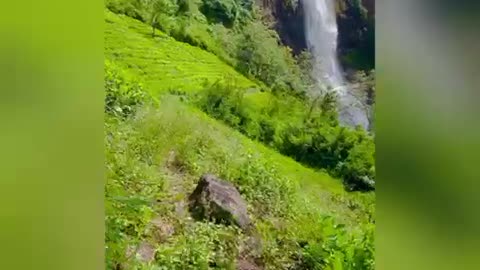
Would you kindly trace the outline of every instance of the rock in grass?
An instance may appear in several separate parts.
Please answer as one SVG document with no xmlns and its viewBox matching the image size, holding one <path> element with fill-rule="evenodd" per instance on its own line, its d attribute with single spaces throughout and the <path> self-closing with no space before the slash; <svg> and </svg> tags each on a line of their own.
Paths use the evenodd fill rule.
<svg viewBox="0 0 480 270">
<path fill-rule="evenodd" d="M 236 225 L 242 229 L 245 230 L 250 229 L 251 221 L 247 213 L 247 205 L 245 201 L 241 196 L 237 189 L 230 183 L 220 179 L 210 173 L 202 176 L 195 190 L 189 197 L 189 209 L 194 219 L 201 220 L 208 220 L 229 225 L 232 224 Z"/>
<path fill-rule="evenodd" d="M 154 246 L 150 243 L 146 241 L 142 241 L 137 245 L 128 245 L 125 252 L 126 260 L 120 263 L 116 267 L 116 269 L 121 270 L 133 269 L 136 262 L 138 262 L 146 264 L 150 263 L 155 260 L 155 255 L 156 251 Z"/>
<path fill-rule="evenodd" d="M 237 259 L 236 268 L 238 270 L 261 270 L 261 268 L 252 262 L 249 261 L 245 259 L 239 259 L 238 261 Z"/>
<path fill-rule="evenodd" d="M 161 216 L 158 216 L 151 221 L 148 229 L 151 230 L 155 240 L 159 243 L 160 243 L 164 242 L 174 234 L 175 230 L 174 226 L 169 222 Z"/>
<path fill-rule="evenodd" d="M 137 250 L 136 255 L 137 259 L 142 262 L 145 263 L 149 263 L 153 261 L 155 257 L 155 247 L 151 244 L 147 242 L 143 241 L 145 242 L 141 242 Z"/>
</svg>

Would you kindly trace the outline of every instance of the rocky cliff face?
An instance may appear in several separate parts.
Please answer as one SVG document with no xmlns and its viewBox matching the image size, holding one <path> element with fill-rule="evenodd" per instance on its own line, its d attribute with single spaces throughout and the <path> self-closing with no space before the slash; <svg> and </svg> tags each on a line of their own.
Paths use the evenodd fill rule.
<svg viewBox="0 0 480 270">
<path fill-rule="evenodd" d="M 303 9 L 300 2 L 294 3 L 294 0 L 257 0 L 256 3 L 263 9 L 267 16 L 270 16 L 275 23 L 274 26 L 280 37 L 283 44 L 291 48 L 296 55 L 307 47 L 306 43 L 304 25 L 304 16 Z"/>
<path fill-rule="evenodd" d="M 337 0 L 337 21 L 339 33 L 338 42 L 340 58 L 343 65 L 354 69 L 358 69 L 369 70 L 374 68 L 375 60 L 375 0 Z"/>
<path fill-rule="evenodd" d="M 338 43 L 341 62 L 344 67 L 348 68 L 368 70 L 373 69 L 375 60 L 374 54 L 375 48 L 375 0 L 337 0 L 337 20 L 339 32 L 339 38 Z M 294 53 L 299 53 L 306 48 L 304 22 L 304 16 L 302 0 L 257 0 L 257 5 L 263 8 L 266 13 L 271 16 L 275 22 L 275 28 L 279 34 L 283 43 L 293 49 Z"/>
</svg>

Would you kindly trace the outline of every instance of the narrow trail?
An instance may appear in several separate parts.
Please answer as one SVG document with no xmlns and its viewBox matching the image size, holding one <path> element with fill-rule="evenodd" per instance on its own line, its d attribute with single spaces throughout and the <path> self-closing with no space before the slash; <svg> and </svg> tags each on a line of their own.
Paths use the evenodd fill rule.
<svg viewBox="0 0 480 270">
<path fill-rule="evenodd" d="M 168 153 L 168 157 L 165 163 L 166 175 L 168 193 L 168 199 L 162 202 L 174 206 L 174 213 L 177 218 L 184 220 L 189 217 L 189 213 L 187 207 L 188 194 L 189 186 L 192 184 L 186 179 L 186 175 L 182 171 L 182 167 L 178 162 L 176 157 L 176 153 L 173 149 Z"/>
</svg>

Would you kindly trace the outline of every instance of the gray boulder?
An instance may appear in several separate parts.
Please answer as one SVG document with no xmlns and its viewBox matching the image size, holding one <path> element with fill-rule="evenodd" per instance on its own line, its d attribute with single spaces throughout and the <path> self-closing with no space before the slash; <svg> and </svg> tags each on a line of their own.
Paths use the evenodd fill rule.
<svg viewBox="0 0 480 270">
<path fill-rule="evenodd" d="M 195 190 L 189 197 L 189 209 L 193 218 L 200 220 L 204 219 L 229 225 L 232 224 L 236 225 L 245 231 L 251 228 L 251 221 L 247 213 L 247 205 L 245 201 L 241 196 L 237 189 L 230 183 L 220 179 L 210 173 L 202 176 Z"/>
</svg>

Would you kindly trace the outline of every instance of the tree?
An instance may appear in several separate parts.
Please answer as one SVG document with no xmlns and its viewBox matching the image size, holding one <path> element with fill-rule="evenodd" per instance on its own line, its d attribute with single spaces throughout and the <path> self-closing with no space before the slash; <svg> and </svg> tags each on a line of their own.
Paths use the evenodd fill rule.
<svg viewBox="0 0 480 270">
<path fill-rule="evenodd" d="M 211 21 L 224 23 L 223 24 L 228 27 L 232 27 L 237 19 L 238 13 L 238 7 L 237 3 L 233 0 L 203 0 L 203 3 L 200 9 L 203 14 Z"/>
<path fill-rule="evenodd" d="M 177 7 L 175 3 L 174 3 L 169 0 L 144 0 L 144 5 L 147 11 L 148 16 L 148 20 L 152 28 L 152 37 L 155 37 L 155 30 L 157 26 L 158 28 L 158 20 L 160 16 L 164 15 L 169 16 L 174 14 L 176 10 Z"/>
</svg>

